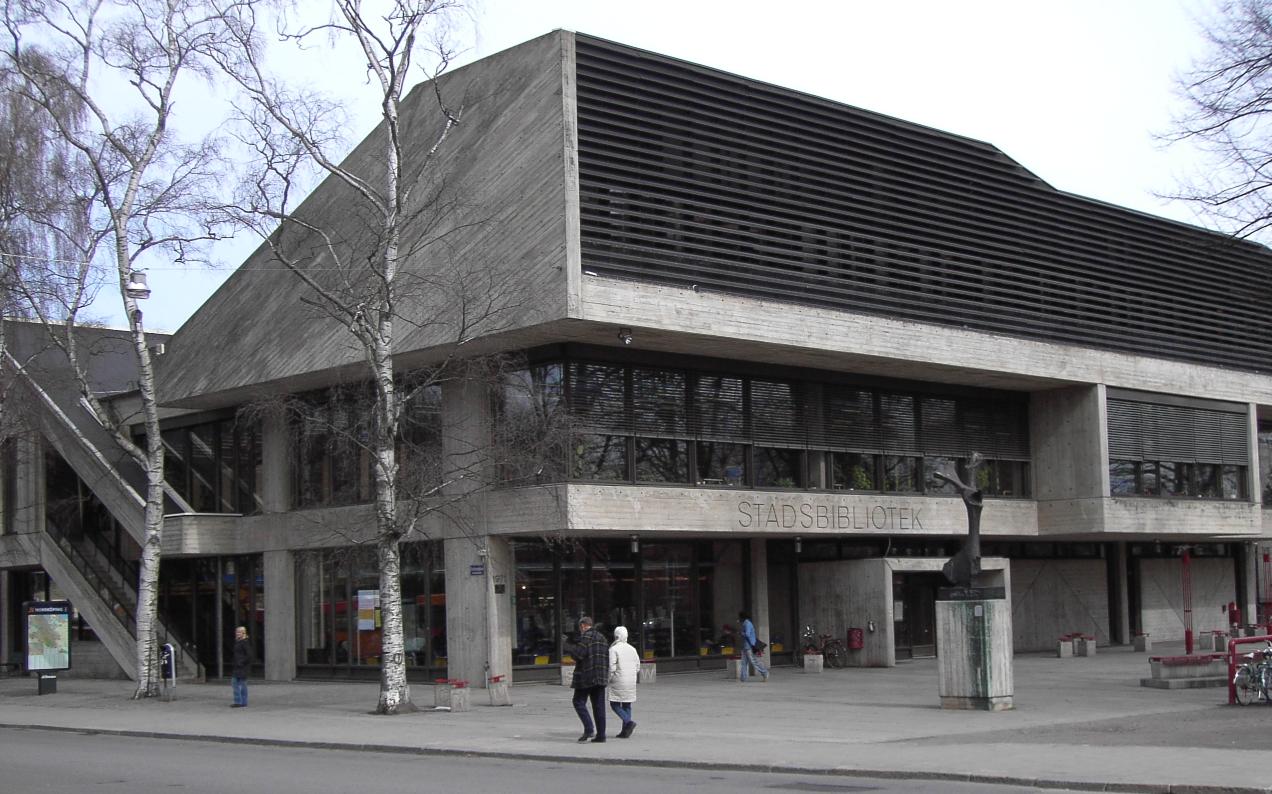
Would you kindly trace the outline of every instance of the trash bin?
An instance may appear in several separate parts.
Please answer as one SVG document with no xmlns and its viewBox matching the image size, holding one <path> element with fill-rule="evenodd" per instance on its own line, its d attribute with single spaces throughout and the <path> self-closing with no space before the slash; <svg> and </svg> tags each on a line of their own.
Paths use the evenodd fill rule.
<svg viewBox="0 0 1272 794">
<path fill-rule="evenodd" d="M 847 636 L 847 646 L 849 650 L 861 650 L 864 646 L 864 634 L 862 628 L 849 628 Z"/>
</svg>

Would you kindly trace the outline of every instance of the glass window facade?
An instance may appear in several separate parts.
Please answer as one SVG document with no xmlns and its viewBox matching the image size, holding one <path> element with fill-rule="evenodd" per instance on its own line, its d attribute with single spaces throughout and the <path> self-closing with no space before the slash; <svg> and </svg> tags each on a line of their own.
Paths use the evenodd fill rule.
<svg viewBox="0 0 1272 794">
<path fill-rule="evenodd" d="M 161 433 L 165 455 L 165 480 L 197 513 L 226 513 L 255 514 L 261 512 L 262 459 L 259 424 L 242 418 L 232 418 L 163 429 Z"/>
<path fill-rule="evenodd" d="M 1110 489 L 1111 496 L 1130 497 L 1221 499 L 1248 501 L 1250 497 L 1248 482 L 1249 460 L 1248 419 L 1243 407 L 1160 397 L 1161 402 L 1118 396 L 1107 400 Z M 1264 450 L 1269 448 L 1269 433 L 1261 423 L 1258 439 L 1262 474 L 1266 475 L 1267 463 L 1263 458 Z M 1262 481 L 1267 492 L 1267 479 L 1265 475 Z"/>
<path fill-rule="evenodd" d="M 813 489 L 949 494 L 953 490 L 930 475 L 938 469 L 954 470 L 975 450 L 988 460 L 977 477 L 987 496 L 1024 497 L 1031 495 L 1027 400 L 1018 394 L 984 391 L 937 395 L 797 379 L 780 379 L 645 365 L 562 358 L 507 374 L 496 409 L 498 434 L 515 448 L 502 453 L 507 459 L 542 460 L 533 469 L 544 477 L 563 471 L 567 479 L 608 483 L 684 484 L 708 487 L 794 490 Z M 544 439 L 569 438 L 568 445 L 544 444 Z M 531 466 L 510 467 L 509 481 Z"/>
<path fill-rule="evenodd" d="M 618 624 L 628 628 L 629 640 L 646 659 L 674 660 L 682 667 L 720 666 L 723 656 L 735 652 L 736 614 L 745 604 L 744 573 L 749 562 L 746 541 L 618 541 L 537 539 L 512 541 L 515 564 L 516 633 L 513 651 L 514 665 L 527 669 L 561 662 L 561 635 L 574 636 L 579 616 L 590 614 L 607 637 Z M 787 563 L 770 562 L 770 571 L 777 571 L 785 583 L 791 578 Z M 792 618 L 783 615 L 780 624 L 788 630 Z"/>
<path fill-rule="evenodd" d="M 245 626 L 255 651 L 254 667 L 258 674 L 265 669 L 265 585 L 262 558 L 259 554 L 217 557 L 165 559 L 160 568 L 159 606 L 161 618 L 177 640 L 193 648 L 208 677 L 227 677 L 233 663 L 234 629 L 238 626 Z"/>
<path fill-rule="evenodd" d="M 373 548 L 347 547 L 297 553 L 296 566 L 298 601 L 298 671 L 306 677 L 378 677 L 383 634 L 377 561 Z M 446 615 L 444 563 L 440 544 L 423 542 L 401 544 L 401 578 L 404 639 L 408 677 L 417 680 L 430 680 L 446 671 Z"/>
</svg>

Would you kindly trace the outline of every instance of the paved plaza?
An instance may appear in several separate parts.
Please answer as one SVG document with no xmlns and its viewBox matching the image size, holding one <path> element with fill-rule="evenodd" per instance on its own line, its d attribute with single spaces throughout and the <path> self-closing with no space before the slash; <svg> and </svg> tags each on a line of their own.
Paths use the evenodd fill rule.
<svg viewBox="0 0 1272 794">
<path fill-rule="evenodd" d="M 1101 648 L 1095 657 L 1061 659 L 1037 653 L 1015 658 L 1015 710 L 997 713 L 940 710 L 936 660 L 906 662 L 893 669 L 841 669 L 815 675 L 779 666 L 769 682 L 735 683 L 720 673 L 664 674 L 638 692 L 635 736 L 621 741 L 613 718 L 606 744 L 576 744 L 580 729 L 567 689 L 543 683 L 513 686 L 511 707 L 489 707 L 484 689 L 473 690 L 470 712 L 432 711 L 432 686 L 412 687 L 420 712 L 385 718 L 372 715 L 377 693 L 376 683 L 251 683 L 249 708 L 232 710 L 229 684 L 180 685 L 172 702 L 132 702 L 128 682 L 61 678 L 55 695 L 38 696 L 34 677 L 0 679 L 0 725 L 265 743 L 418 753 L 454 753 L 571 761 L 821 772 L 828 774 L 987 781 L 1094 790 L 1199 792 L 1272 791 L 1272 706 L 1226 706 L 1226 689 L 1159 690 L 1139 686 L 1148 673 L 1148 656 L 1125 648 Z M 1179 644 L 1156 647 L 1157 654 L 1179 654 Z"/>
</svg>

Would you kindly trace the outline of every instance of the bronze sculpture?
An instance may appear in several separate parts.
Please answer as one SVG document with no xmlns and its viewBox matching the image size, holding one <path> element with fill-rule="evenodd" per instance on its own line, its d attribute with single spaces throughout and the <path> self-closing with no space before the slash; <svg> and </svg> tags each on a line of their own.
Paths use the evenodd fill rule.
<svg viewBox="0 0 1272 794">
<path fill-rule="evenodd" d="M 965 504 L 968 515 L 968 537 L 960 551 L 943 566 L 944 577 L 953 585 L 961 587 L 971 587 L 973 577 L 981 573 L 981 558 L 979 538 L 980 515 L 983 507 L 982 491 L 965 483 L 955 474 L 948 474 L 935 470 L 934 476 L 951 484 L 958 490 Z M 966 466 L 967 476 L 972 482 L 976 482 L 976 471 L 984 462 L 979 453 L 972 453 Z"/>
</svg>

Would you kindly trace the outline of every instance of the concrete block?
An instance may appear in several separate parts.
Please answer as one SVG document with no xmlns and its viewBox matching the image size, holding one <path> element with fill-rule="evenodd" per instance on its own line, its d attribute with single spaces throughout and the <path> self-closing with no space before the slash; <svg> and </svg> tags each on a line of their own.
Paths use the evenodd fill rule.
<svg viewBox="0 0 1272 794">
<path fill-rule="evenodd" d="M 743 662 L 741 658 L 733 657 L 727 660 L 726 667 L 726 677 L 731 680 L 740 681 L 741 679 L 740 673 Z"/>
<path fill-rule="evenodd" d="M 804 654 L 804 664 L 803 669 L 805 673 L 822 673 L 824 664 L 824 658 L 822 654 Z"/>
<path fill-rule="evenodd" d="M 572 687 L 573 678 L 575 666 L 571 665 L 562 664 L 560 668 L 561 680 L 561 685 L 564 687 Z"/>
<path fill-rule="evenodd" d="M 1091 657 L 1096 655 L 1096 649 L 1097 643 L 1094 638 L 1079 637 L 1074 640 L 1074 655 L 1084 657 Z"/>
<path fill-rule="evenodd" d="M 1197 637 L 1196 647 L 1198 651 L 1213 651 L 1215 648 L 1215 639 L 1213 633 L 1202 631 Z"/>
<path fill-rule="evenodd" d="M 1133 647 L 1136 652 L 1151 652 L 1152 646 L 1150 636 L 1146 634 L 1138 634 L 1133 639 Z"/>
<path fill-rule="evenodd" d="M 497 676 L 490 681 L 487 688 L 491 706 L 508 706 L 512 705 L 507 681 L 501 676 Z"/>
<path fill-rule="evenodd" d="M 638 671 L 638 684 L 645 685 L 650 685 L 656 683 L 657 671 L 657 666 L 655 662 L 649 661 L 642 661 Z"/>
<path fill-rule="evenodd" d="M 1070 639 L 1062 639 L 1057 642 L 1057 658 L 1068 658 L 1073 656 L 1074 652 L 1074 642 Z"/>
<path fill-rule="evenodd" d="M 439 682 L 434 685 L 434 708 L 450 708 L 451 704 L 452 686 L 447 682 Z"/>
<path fill-rule="evenodd" d="M 452 713 L 457 712 L 465 712 L 470 710 L 470 690 L 467 686 L 461 687 L 456 686 L 451 688 L 450 697 L 450 710 Z"/>
<path fill-rule="evenodd" d="M 993 711 L 1013 709 L 1014 688 L 1011 611 L 1007 599 L 937 600 L 936 607 L 939 674 L 939 695 L 942 708 Z"/>
</svg>

